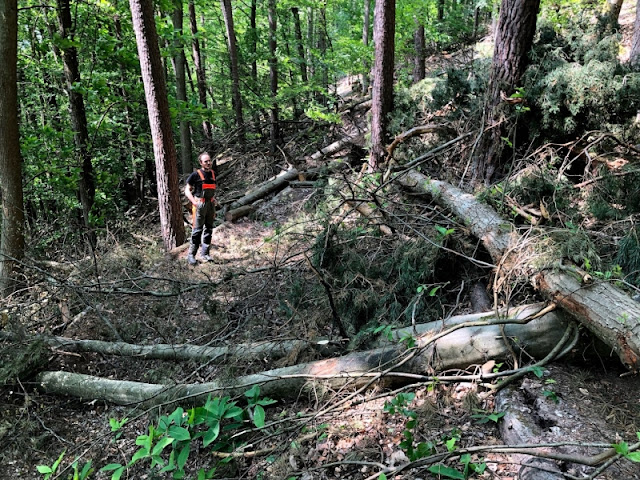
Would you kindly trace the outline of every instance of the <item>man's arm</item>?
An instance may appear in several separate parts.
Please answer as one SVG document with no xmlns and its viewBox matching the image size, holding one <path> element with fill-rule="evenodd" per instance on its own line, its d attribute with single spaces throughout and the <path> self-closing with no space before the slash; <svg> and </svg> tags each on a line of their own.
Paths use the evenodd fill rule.
<svg viewBox="0 0 640 480">
<path fill-rule="evenodd" d="M 193 205 L 197 205 L 197 204 L 201 203 L 201 199 L 197 199 L 193 194 L 192 191 L 192 187 L 191 185 L 187 183 L 185 187 L 185 195 Z"/>
</svg>

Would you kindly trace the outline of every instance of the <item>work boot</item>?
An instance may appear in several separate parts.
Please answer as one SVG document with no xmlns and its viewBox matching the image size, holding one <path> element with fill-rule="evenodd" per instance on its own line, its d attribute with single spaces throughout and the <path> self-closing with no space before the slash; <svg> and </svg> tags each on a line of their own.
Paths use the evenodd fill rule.
<svg viewBox="0 0 640 480">
<path fill-rule="evenodd" d="M 197 246 L 192 244 L 190 246 L 188 255 L 187 260 L 188 264 L 193 266 L 197 264 L 197 260 L 196 260 L 195 256 L 197 252 Z"/>
<path fill-rule="evenodd" d="M 209 253 L 210 245 L 204 244 L 203 244 L 201 248 L 201 257 L 203 261 L 207 262 L 212 261 L 212 259 L 209 255 Z"/>
</svg>

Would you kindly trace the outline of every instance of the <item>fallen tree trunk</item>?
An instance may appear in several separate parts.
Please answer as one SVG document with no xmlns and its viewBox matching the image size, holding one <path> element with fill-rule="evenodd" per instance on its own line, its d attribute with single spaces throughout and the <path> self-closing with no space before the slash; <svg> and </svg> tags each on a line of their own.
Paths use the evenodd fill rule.
<svg viewBox="0 0 640 480">
<path fill-rule="evenodd" d="M 542 308 L 541 306 L 514 309 L 504 318 L 496 319 L 493 312 L 472 315 L 472 322 L 468 323 L 469 315 L 416 327 L 418 349 L 408 361 L 398 362 L 407 352 L 403 345 L 396 342 L 365 352 L 357 352 L 341 357 L 276 369 L 243 377 L 200 384 L 178 385 L 164 385 L 114 380 L 67 372 L 43 372 L 37 376 L 38 387 L 46 393 L 69 395 L 84 398 L 98 399 L 120 404 L 142 403 L 148 406 L 181 400 L 181 404 L 201 404 L 208 395 L 240 395 L 254 384 L 261 384 L 261 394 L 275 398 L 287 398 L 316 387 L 318 382 L 330 384 L 333 389 L 350 385 L 354 387 L 361 386 L 371 381 L 372 375 L 390 371 L 384 375 L 384 383 L 407 381 L 406 374 L 422 375 L 426 372 L 457 368 L 466 368 L 470 365 L 483 363 L 489 359 L 503 359 L 511 355 L 511 350 L 504 342 L 500 324 L 506 324 L 504 328 L 506 337 L 516 339 L 518 351 L 540 358 L 552 350 L 560 340 L 566 325 L 562 317 L 552 312 L 538 318 L 530 318 Z M 458 329 L 434 341 L 433 336 L 444 328 L 454 327 Z M 395 338 L 402 338 L 408 330 L 396 331 Z M 508 322 L 528 322 L 521 324 Z"/>
<path fill-rule="evenodd" d="M 324 157 L 324 156 L 331 155 L 339 151 L 346 146 L 357 142 L 362 140 L 362 134 L 354 137 L 345 137 L 317 151 L 308 157 L 309 160 L 318 160 Z"/>
<path fill-rule="evenodd" d="M 262 184 L 257 188 L 244 195 L 243 197 L 235 201 L 229 206 L 229 211 L 243 206 L 251 204 L 269 194 L 283 189 L 287 186 L 289 181 L 297 179 L 300 172 L 297 169 L 293 168 Z"/>
<path fill-rule="evenodd" d="M 51 348 L 73 352 L 90 352 L 108 355 L 136 357 L 145 360 L 189 361 L 206 362 L 232 357 L 247 359 L 266 358 L 272 359 L 283 358 L 295 350 L 301 350 L 307 347 L 318 349 L 325 355 L 330 353 L 326 341 L 288 340 L 239 344 L 233 346 L 217 347 L 182 344 L 166 344 L 142 345 L 123 342 L 113 342 L 87 339 L 81 340 L 55 336 L 38 335 L 21 339 L 21 341 L 28 342 L 40 341 Z M 0 332 L 0 339 L 14 340 L 14 336 L 5 332 Z"/>
<path fill-rule="evenodd" d="M 570 267 L 563 267 L 558 271 L 551 269 L 544 270 L 533 276 L 532 283 L 542 294 L 556 302 L 559 306 L 572 315 L 595 335 L 614 350 L 621 360 L 630 369 L 636 372 L 639 366 L 640 346 L 640 305 L 623 292 L 607 282 L 584 283 L 581 279 L 583 275 L 570 274 Z M 503 219 L 490 207 L 480 202 L 473 196 L 445 182 L 431 179 L 413 170 L 396 177 L 400 184 L 417 192 L 431 195 L 440 203 L 448 208 L 469 227 L 472 233 L 480 239 L 496 264 L 500 263 L 503 256 L 513 251 L 521 239 L 511 224 Z"/>
<path fill-rule="evenodd" d="M 256 205 L 246 205 L 230 210 L 225 213 L 224 218 L 226 222 L 234 222 L 241 218 L 249 215 L 257 209 Z"/>
</svg>

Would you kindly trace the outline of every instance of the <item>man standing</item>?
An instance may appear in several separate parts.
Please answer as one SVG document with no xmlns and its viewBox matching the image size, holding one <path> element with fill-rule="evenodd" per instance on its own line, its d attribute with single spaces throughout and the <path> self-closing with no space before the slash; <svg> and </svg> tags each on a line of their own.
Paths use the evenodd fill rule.
<svg viewBox="0 0 640 480">
<path fill-rule="evenodd" d="M 192 204 L 192 232 L 189 252 L 187 260 L 190 265 L 195 265 L 197 262 L 195 257 L 201 244 L 201 258 L 206 262 L 212 260 L 209 253 L 215 214 L 215 208 L 218 204 L 215 198 L 216 181 L 211 158 L 206 151 L 199 155 L 198 159 L 202 168 L 195 171 L 187 179 L 185 190 L 185 194 Z"/>
</svg>

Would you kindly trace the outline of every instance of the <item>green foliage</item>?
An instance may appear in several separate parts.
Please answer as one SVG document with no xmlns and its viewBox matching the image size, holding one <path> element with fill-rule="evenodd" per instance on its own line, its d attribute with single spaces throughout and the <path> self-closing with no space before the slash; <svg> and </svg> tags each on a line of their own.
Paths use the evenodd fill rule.
<svg viewBox="0 0 640 480">
<path fill-rule="evenodd" d="M 640 286 L 640 245 L 639 234 L 640 232 L 638 227 L 634 227 L 619 241 L 618 248 L 618 252 L 615 261 L 622 269 L 626 274 L 626 280 L 631 283 L 637 286 Z"/>
<path fill-rule="evenodd" d="M 71 465 L 72 473 L 66 477 L 69 480 L 86 480 L 93 473 L 93 469 L 91 467 L 91 461 L 86 462 L 80 470 L 77 459 Z M 43 480 L 48 480 L 58 473 L 58 470 L 66 452 L 64 450 L 51 466 L 45 465 L 39 465 L 36 467 L 39 473 L 43 475 Z"/>
<path fill-rule="evenodd" d="M 438 249 L 436 245 L 423 240 L 398 244 L 369 236 L 363 236 L 364 230 L 354 229 L 347 231 L 329 229 L 317 238 L 314 250 L 313 264 L 325 270 L 330 274 L 335 298 L 335 305 L 342 320 L 355 335 L 367 325 L 378 327 L 382 322 L 382 318 L 390 318 L 397 322 L 404 318 L 408 322 L 412 315 L 422 315 L 430 307 L 438 303 L 438 297 L 431 297 L 414 305 L 417 286 L 428 285 L 433 276 L 435 263 L 438 257 Z"/>
<path fill-rule="evenodd" d="M 590 212 L 599 220 L 619 220 L 633 214 L 640 212 L 640 172 L 631 171 L 621 176 L 613 176 L 606 169 L 603 173 L 603 177 L 588 197 L 588 204 Z"/>
<path fill-rule="evenodd" d="M 625 458 L 633 462 L 640 463 L 640 451 L 630 451 L 630 448 L 627 442 L 622 441 L 612 445 L 616 452 L 621 455 Z M 640 439 L 640 432 L 637 432 L 638 439 Z"/>
<path fill-rule="evenodd" d="M 264 407 L 273 404 L 275 400 L 260 397 L 260 388 L 256 385 L 247 390 L 244 395 L 247 402 L 247 407 L 240 407 L 228 397 L 209 397 L 203 406 L 192 408 L 186 411 L 181 407 L 177 407 L 171 414 L 161 416 L 156 425 L 149 425 L 147 434 L 139 435 L 134 443 L 139 447 L 126 465 L 112 463 L 101 468 L 101 472 L 111 472 L 111 480 L 119 480 L 126 470 L 141 461 L 149 462 L 149 470 L 154 474 L 170 474 L 172 479 L 183 479 L 186 474 L 186 466 L 190 453 L 195 447 L 197 441 L 204 448 L 208 448 L 220 452 L 231 452 L 240 445 L 239 440 L 233 438 L 236 431 L 250 421 L 259 429 L 265 426 L 265 412 Z M 209 470 L 199 469 L 197 480 L 211 479 L 216 471 L 215 467 Z M 112 431 L 119 431 L 127 419 L 120 420 L 110 419 Z M 233 457 L 228 457 L 221 462 L 229 461 Z"/>
<path fill-rule="evenodd" d="M 505 412 L 501 412 L 489 413 L 479 409 L 478 413 L 471 415 L 472 419 L 473 418 L 480 424 L 488 423 L 490 421 L 496 423 L 498 423 L 501 418 L 505 416 Z"/>
<path fill-rule="evenodd" d="M 604 125 L 619 124 L 634 116 L 640 104 L 640 74 L 625 70 L 618 59 L 620 37 L 610 36 L 600 39 L 589 23 L 579 21 L 567 23 L 566 29 L 558 33 L 556 26 L 543 21 L 539 24 L 540 37 L 531 54 L 532 63 L 525 76 L 525 86 L 527 93 L 527 101 L 535 115 L 529 116 L 531 133 L 537 135 L 541 133 L 545 139 L 579 135 L 584 131 L 602 129 Z"/>
</svg>

